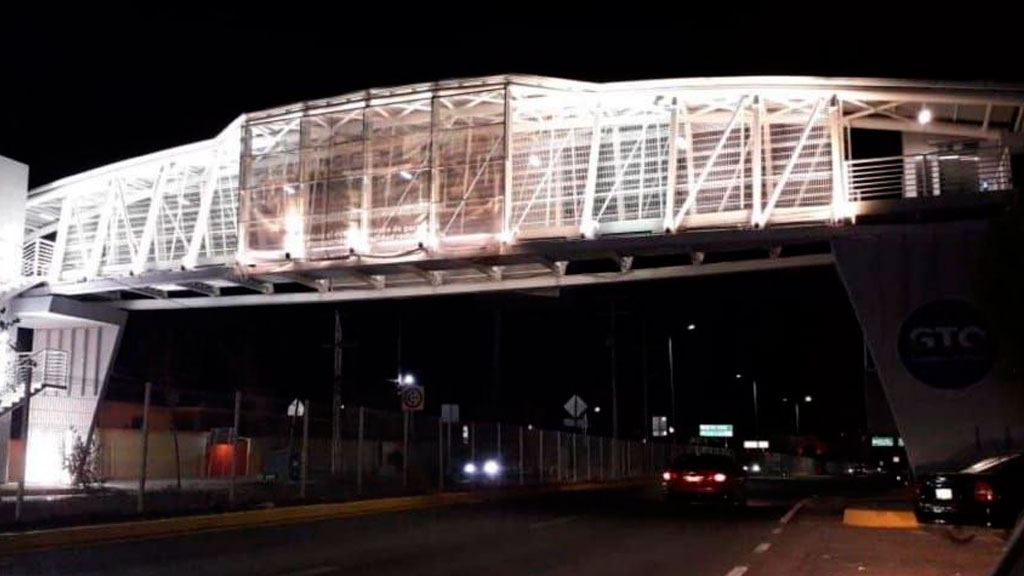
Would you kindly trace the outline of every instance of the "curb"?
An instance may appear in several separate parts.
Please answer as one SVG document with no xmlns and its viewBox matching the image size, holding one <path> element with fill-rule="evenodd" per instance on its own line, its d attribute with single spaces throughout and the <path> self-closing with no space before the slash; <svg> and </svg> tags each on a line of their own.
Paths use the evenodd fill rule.
<svg viewBox="0 0 1024 576">
<path fill-rule="evenodd" d="M 417 510 L 563 492 L 623 488 L 650 483 L 649 478 L 642 481 L 567 484 L 535 489 L 515 489 L 498 492 L 461 492 L 373 499 L 339 503 L 303 505 L 277 508 L 115 523 L 0 534 L 0 557 L 21 553 L 63 547 L 88 545 L 130 540 L 155 539 L 199 532 L 234 530 L 247 528 Z"/>
<path fill-rule="evenodd" d="M 846 508 L 843 515 L 843 524 L 858 527 L 896 529 L 914 529 L 920 526 L 913 512 L 904 510 L 886 510 Z"/>
</svg>

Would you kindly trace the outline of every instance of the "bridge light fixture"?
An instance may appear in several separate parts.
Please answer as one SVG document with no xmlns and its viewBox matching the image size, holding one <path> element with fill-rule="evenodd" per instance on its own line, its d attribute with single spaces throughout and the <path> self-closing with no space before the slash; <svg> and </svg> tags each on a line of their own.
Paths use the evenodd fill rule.
<svg viewBox="0 0 1024 576">
<path fill-rule="evenodd" d="M 804 402 L 807 403 L 813 402 L 812 401 L 812 396 L 808 395 L 807 394 L 804 398 Z"/>
<path fill-rule="evenodd" d="M 399 173 L 399 174 L 402 179 L 409 181 L 413 180 L 413 176 L 411 172 L 404 170 Z"/>
<path fill-rule="evenodd" d="M 686 150 L 688 146 L 688 143 L 686 138 L 682 136 L 678 136 L 675 141 L 675 145 L 678 150 Z"/>
<path fill-rule="evenodd" d="M 539 168 L 542 164 L 540 158 L 535 154 L 529 154 L 527 163 L 529 167 L 534 168 Z"/>
<path fill-rule="evenodd" d="M 926 107 L 922 107 L 917 116 L 917 120 L 920 125 L 925 125 L 931 122 L 933 118 L 933 114 L 931 110 Z"/>
<path fill-rule="evenodd" d="M 696 325 L 692 323 L 687 326 L 687 330 L 689 331 L 693 331 L 696 329 Z"/>
</svg>

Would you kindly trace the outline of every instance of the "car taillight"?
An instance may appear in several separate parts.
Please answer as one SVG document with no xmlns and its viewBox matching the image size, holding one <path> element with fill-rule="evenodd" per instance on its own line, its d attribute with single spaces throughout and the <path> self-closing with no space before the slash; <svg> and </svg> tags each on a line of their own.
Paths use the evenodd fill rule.
<svg viewBox="0 0 1024 576">
<path fill-rule="evenodd" d="M 994 493 L 991 486 L 987 481 L 977 480 L 974 486 L 974 497 L 976 501 L 983 502 L 992 502 L 994 499 Z"/>
<path fill-rule="evenodd" d="M 673 473 L 669 471 L 665 471 L 664 473 L 663 471 L 662 477 L 664 481 L 669 481 L 673 478 L 674 474 Z"/>
<path fill-rule="evenodd" d="M 717 473 L 712 476 L 714 481 L 718 482 L 722 482 L 726 481 L 727 477 L 725 474 L 721 473 Z"/>
</svg>

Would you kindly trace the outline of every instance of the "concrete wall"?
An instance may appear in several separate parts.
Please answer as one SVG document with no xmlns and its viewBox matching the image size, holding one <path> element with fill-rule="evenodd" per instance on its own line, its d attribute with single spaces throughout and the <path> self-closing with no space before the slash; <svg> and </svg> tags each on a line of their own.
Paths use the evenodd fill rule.
<svg viewBox="0 0 1024 576">
<path fill-rule="evenodd" d="M 28 186 L 28 166 L 7 158 L 0 156 L 0 284 L 20 276 L 25 222 L 25 209 Z"/>
<path fill-rule="evenodd" d="M 27 459 L 28 471 L 26 482 L 31 484 L 50 485 L 66 483 L 70 478 L 63 468 L 63 456 L 70 450 L 75 436 L 85 437 L 89 432 L 102 389 L 102 385 L 112 360 L 119 330 L 118 326 L 84 324 L 76 327 L 37 329 L 33 330 L 33 350 L 57 349 L 69 352 L 69 385 L 66 390 L 46 389 L 32 398 L 30 410 Z"/>
<path fill-rule="evenodd" d="M 978 290 L 983 284 L 980 267 L 987 228 L 985 221 L 923 225 L 904 225 L 899 232 L 846 238 L 832 241 L 837 267 L 848 292 L 874 358 L 883 387 L 915 472 L 954 468 L 1000 450 L 1021 446 L 1024 441 L 1024 386 L 1007 346 L 993 345 L 997 352 L 989 370 L 957 386 L 924 381 L 919 368 L 900 353 L 901 329 L 914 325 L 911 315 L 936 302 L 954 302 L 977 312 L 978 322 L 967 323 L 955 317 L 933 325 L 935 354 L 920 356 L 942 377 L 977 355 L 958 343 L 955 331 L 950 346 L 944 344 L 939 330 L 955 330 L 986 323 L 983 303 Z M 986 341 L 997 336 L 990 328 L 976 331 L 975 336 L 984 332 Z"/>
<path fill-rule="evenodd" d="M 141 458 L 141 431 L 136 429 L 107 429 L 99 428 L 97 432 L 101 453 L 101 477 L 114 480 L 135 479 L 139 477 Z M 173 434 L 169 431 L 151 432 L 149 434 L 149 443 L 147 451 L 147 479 L 172 479 L 176 477 L 175 467 Z M 179 431 L 178 438 L 182 478 L 201 478 L 206 476 L 205 472 L 207 433 L 201 432 Z"/>
</svg>

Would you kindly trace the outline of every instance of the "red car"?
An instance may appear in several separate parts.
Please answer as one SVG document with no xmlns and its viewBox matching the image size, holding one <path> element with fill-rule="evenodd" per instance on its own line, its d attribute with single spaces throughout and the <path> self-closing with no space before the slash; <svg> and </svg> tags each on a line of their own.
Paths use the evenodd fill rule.
<svg viewBox="0 0 1024 576">
<path fill-rule="evenodd" d="M 738 505 L 746 505 L 746 473 L 738 463 L 728 456 L 714 455 L 679 455 L 662 475 L 662 486 L 666 498 L 684 500 L 694 500 L 728 502 Z"/>
</svg>

